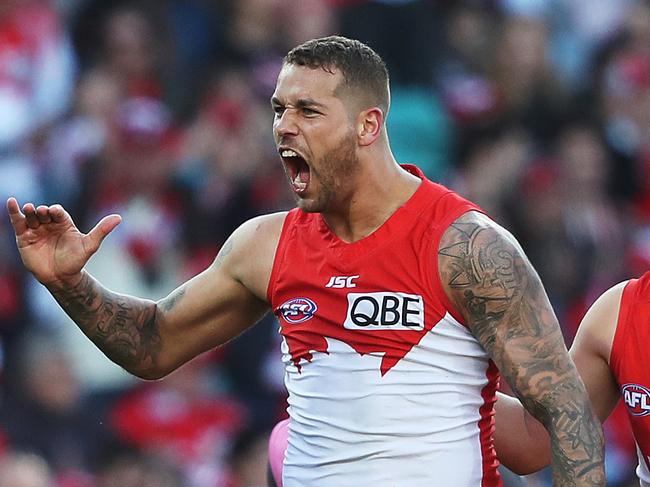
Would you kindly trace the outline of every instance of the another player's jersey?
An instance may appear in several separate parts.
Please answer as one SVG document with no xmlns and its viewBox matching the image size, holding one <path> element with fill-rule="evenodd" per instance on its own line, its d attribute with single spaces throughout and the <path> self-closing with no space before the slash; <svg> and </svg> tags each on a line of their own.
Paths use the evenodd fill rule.
<svg viewBox="0 0 650 487">
<path fill-rule="evenodd" d="M 621 299 L 617 326 L 610 356 L 610 367 L 621 390 L 621 394 L 629 416 L 637 447 L 639 462 L 637 473 L 644 485 L 650 485 L 650 355 L 647 350 L 647 346 L 650 341 L 650 273 L 646 273 L 641 278 L 630 280 L 624 288 Z"/>
<path fill-rule="evenodd" d="M 415 167 L 407 168 L 423 180 L 415 194 L 372 234 L 354 243 L 344 243 L 331 232 L 321 216 L 294 209 L 285 218 L 267 294 L 280 324 L 291 420 L 283 474 L 284 487 L 374 486 L 378 487 L 501 486 L 493 443 L 493 408 L 498 380 L 497 369 L 447 299 L 439 279 L 437 259 L 439 241 L 446 228 L 463 213 L 478 208 L 446 188 L 427 180 Z M 462 243 L 451 251 L 461 259 L 467 258 Z"/>
</svg>

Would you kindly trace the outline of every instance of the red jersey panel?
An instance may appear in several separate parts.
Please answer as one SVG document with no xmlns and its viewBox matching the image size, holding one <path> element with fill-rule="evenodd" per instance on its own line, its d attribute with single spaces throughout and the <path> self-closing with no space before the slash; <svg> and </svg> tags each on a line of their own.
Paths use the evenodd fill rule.
<svg viewBox="0 0 650 487">
<path fill-rule="evenodd" d="M 618 320 L 610 357 L 610 367 L 621 391 L 622 398 L 626 407 L 637 446 L 639 461 L 638 475 L 643 482 L 650 482 L 650 356 L 646 348 L 650 341 L 650 273 L 645 273 L 641 278 L 630 280 L 625 286 L 621 298 Z"/>
<path fill-rule="evenodd" d="M 460 214 L 479 208 L 448 189 L 426 179 L 416 167 L 405 167 L 423 180 L 412 197 L 370 236 L 353 243 L 345 243 L 331 232 L 320 214 L 311 214 L 295 209 L 288 213 L 281 233 L 267 295 L 280 324 L 291 420 L 283 477 L 284 487 L 350 485 L 405 486 L 453 485 L 457 487 L 501 485 L 492 440 L 494 399 L 499 376 L 493 363 L 450 305 L 438 278 L 437 251 L 441 235 Z"/>
</svg>

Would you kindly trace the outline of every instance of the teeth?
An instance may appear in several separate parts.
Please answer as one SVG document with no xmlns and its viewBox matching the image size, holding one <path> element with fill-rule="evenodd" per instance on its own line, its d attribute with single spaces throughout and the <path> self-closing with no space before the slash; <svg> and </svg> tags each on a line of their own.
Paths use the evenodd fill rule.
<svg viewBox="0 0 650 487">
<path fill-rule="evenodd" d="M 307 187 L 307 183 L 301 181 L 299 175 L 298 175 L 293 179 L 293 184 L 296 190 L 300 192 L 304 191 Z"/>
<path fill-rule="evenodd" d="M 288 149 L 286 149 L 281 152 L 281 156 L 284 157 L 297 157 L 298 155 L 295 151 Z"/>
</svg>

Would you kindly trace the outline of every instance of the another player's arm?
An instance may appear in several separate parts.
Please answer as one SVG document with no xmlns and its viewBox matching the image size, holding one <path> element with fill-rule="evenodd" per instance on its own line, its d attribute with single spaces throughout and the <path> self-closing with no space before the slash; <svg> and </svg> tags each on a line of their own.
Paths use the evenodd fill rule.
<svg viewBox="0 0 650 487">
<path fill-rule="evenodd" d="M 464 318 L 469 328 L 490 355 L 527 410 L 544 424 L 551 438 L 551 450 L 554 484 L 565 486 L 583 486 L 604 485 L 603 448 L 602 429 L 590 405 L 586 391 L 567 352 L 558 323 L 539 278 L 514 237 L 487 217 L 477 212 L 468 212 L 457 219 L 446 231 L 439 245 L 438 254 L 439 271 L 443 286 L 451 301 Z"/>
<path fill-rule="evenodd" d="M 617 324 L 621 295 L 625 282 L 611 288 L 598 298 L 583 318 L 572 346 L 569 352 L 584 383 L 595 411 L 601 422 L 609 416 L 620 398 L 618 387 L 609 367 L 609 357 Z M 542 425 L 525 410 L 518 399 L 499 393 L 496 408 L 495 447 L 500 460 L 508 468 L 521 475 L 532 473 L 548 465 L 550 461 L 550 446 L 547 432 Z"/>
</svg>

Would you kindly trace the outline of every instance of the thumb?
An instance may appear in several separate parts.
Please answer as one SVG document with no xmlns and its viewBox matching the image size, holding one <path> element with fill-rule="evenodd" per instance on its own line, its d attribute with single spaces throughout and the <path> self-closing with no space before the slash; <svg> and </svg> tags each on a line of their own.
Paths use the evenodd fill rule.
<svg viewBox="0 0 650 487">
<path fill-rule="evenodd" d="M 104 239 L 109 233 L 115 229 L 122 219 L 120 215 L 114 214 L 103 217 L 88 234 L 84 237 L 84 245 L 86 250 L 92 254 L 96 252 Z"/>
</svg>

